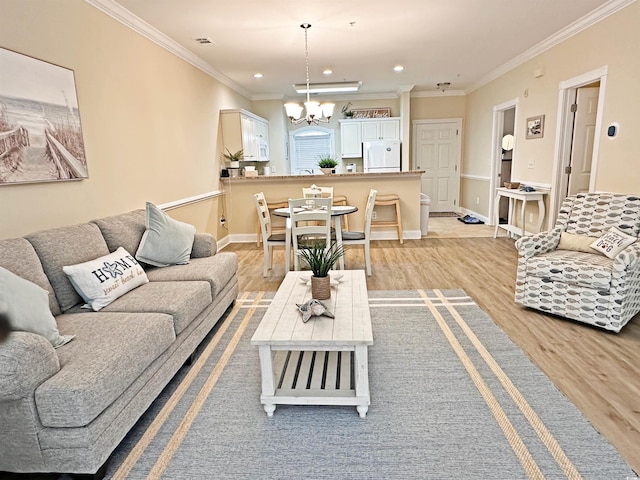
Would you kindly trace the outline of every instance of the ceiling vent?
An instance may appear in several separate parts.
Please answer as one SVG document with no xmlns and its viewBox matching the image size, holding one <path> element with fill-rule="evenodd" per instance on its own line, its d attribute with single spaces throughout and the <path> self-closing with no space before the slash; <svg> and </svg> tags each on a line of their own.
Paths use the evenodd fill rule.
<svg viewBox="0 0 640 480">
<path fill-rule="evenodd" d="M 210 38 L 206 37 L 200 37 L 195 39 L 196 42 L 202 45 L 214 44 L 214 43 Z"/>
</svg>

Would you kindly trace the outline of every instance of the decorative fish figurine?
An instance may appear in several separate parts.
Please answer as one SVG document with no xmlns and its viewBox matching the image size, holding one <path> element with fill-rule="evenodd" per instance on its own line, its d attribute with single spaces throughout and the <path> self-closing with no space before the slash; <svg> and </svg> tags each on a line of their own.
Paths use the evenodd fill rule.
<svg viewBox="0 0 640 480">
<path fill-rule="evenodd" d="M 316 299 L 311 299 L 303 304 L 296 304 L 299 310 L 302 314 L 302 319 L 305 324 L 312 316 L 325 316 L 331 318 L 335 318 L 333 314 L 329 311 L 323 303 Z"/>
</svg>

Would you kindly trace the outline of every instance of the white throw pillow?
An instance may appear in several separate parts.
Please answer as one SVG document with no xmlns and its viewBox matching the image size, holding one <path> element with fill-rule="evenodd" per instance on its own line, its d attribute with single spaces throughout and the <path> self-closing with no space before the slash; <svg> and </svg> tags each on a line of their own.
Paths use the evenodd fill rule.
<svg viewBox="0 0 640 480">
<path fill-rule="evenodd" d="M 613 227 L 590 245 L 592 246 L 590 247 L 612 259 L 616 257 L 620 252 L 637 240 L 637 238 L 620 231 L 617 227 Z"/>
<path fill-rule="evenodd" d="M 188 264 L 189 262 L 196 231 L 195 226 L 172 219 L 169 215 L 151 203 L 146 202 L 146 228 L 135 256 L 140 261 L 154 266 L 163 267 L 179 264 Z"/>
<path fill-rule="evenodd" d="M 49 308 L 49 293 L 39 286 L 15 274 L 4 268 L 0 267 L 0 303 L 6 305 L 6 310 L 12 330 L 30 332 L 43 336 L 56 348 L 68 343 L 75 336 L 71 335 L 60 335 L 55 319 Z"/>
<path fill-rule="evenodd" d="M 115 252 L 84 263 L 70 266 L 64 266 L 63 270 L 76 290 L 92 310 L 98 311 L 129 291 L 148 282 L 147 276 L 143 269 L 133 256 L 120 246 Z"/>
</svg>

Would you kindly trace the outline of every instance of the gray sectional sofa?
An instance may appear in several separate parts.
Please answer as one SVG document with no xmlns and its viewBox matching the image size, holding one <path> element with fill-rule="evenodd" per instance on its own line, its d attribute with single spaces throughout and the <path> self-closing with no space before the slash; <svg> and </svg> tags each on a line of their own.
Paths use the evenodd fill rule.
<svg viewBox="0 0 640 480">
<path fill-rule="evenodd" d="M 149 281 L 125 294 L 97 312 L 81 308 L 84 302 L 62 270 L 62 266 L 82 263 L 113 252 L 121 246 L 134 255 L 145 231 L 145 210 L 137 210 L 126 214 L 95 220 L 89 223 L 42 231 L 20 238 L 0 240 L 0 267 L 49 291 L 49 306 L 62 336 L 74 335 L 73 340 L 55 349 L 44 336 L 25 332 L 13 332 L 0 347 L 0 472 L 52 472 L 101 476 L 111 453 L 237 298 L 237 255 L 218 251 L 215 238 L 209 234 L 196 233 L 189 264 L 160 267 L 142 265 Z"/>
</svg>

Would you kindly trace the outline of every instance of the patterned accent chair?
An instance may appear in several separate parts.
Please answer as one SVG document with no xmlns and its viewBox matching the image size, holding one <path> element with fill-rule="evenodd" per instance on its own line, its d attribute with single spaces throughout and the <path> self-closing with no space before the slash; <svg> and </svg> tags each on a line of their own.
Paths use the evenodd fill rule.
<svg viewBox="0 0 640 480">
<path fill-rule="evenodd" d="M 591 237 L 594 241 L 614 226 L 626 234 L 638 237 L 640 230 L 640 196 L 602 193 L 585 193 L 567 197 L 561 207 L 553 230 L 519 238 L 515 244 L 519 254 L 517 272 L 515 301 L 525 306 L 593 325 L 617 333 L 640 309 L 640 242 L 636 242 L 625 248 L 612 259 L 599 253 L 588 253 L 589 247 L 573 250 L 558 249 L 563 232 L 579 236 L 588 246 Z"/>
</svg>

